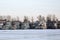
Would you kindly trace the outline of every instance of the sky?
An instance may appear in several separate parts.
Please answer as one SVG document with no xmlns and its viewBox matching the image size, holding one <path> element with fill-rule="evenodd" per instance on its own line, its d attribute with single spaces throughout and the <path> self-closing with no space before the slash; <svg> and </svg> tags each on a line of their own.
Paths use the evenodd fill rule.
<svg viewBox="0 0 60 40">
<path fill-rule="evenodd" d="M 46 16 L 49 14 L 55 14 L 60 20 L 60 0 L 0 0 L 0 15 L 11 15 L 13 17 L 19 16 L 22 20 L 23 16 L 26 16 L 33 17 L 31 16 L 36 17 L 39 15 Z"/>
</svg>

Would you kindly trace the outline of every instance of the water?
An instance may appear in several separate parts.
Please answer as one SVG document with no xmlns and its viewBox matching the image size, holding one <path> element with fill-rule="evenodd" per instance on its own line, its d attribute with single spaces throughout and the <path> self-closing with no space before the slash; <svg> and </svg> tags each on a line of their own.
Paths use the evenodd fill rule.
<svg viewBox="0 0 60 40">
<path fill-rule="evenodd" d="M 60 40 L 60 30 L 0 30 L 0 40 Z"/>
</svg>

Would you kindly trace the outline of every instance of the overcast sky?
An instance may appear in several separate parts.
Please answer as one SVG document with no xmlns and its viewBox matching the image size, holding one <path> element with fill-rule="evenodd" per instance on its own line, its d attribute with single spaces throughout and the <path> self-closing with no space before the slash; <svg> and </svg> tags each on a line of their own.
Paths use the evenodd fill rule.
<svg viewBox="0 0 60 40">
<path fill-rule="evenodd" d="M 60 0 L 0 0 L 0 15 L 10 15 L 14 17 L 15 16 L 23 17 L 24 16 L 31 16 L 35 17 L 40 14 L 41 15 L 45 16 L 49 14 L 55 14 L 59 19 L 60 17 Z"/>
</svg>

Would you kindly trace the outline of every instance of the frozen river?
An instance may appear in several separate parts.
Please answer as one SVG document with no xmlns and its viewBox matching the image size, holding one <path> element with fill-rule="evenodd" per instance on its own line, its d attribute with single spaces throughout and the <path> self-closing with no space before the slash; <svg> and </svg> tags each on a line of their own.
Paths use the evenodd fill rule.
<svg viewBox="0 0 60 40">
<path fill-rule="evenodd" d="M 0 30 L 0 40 L 60 40 L 60 30 Z"/>
</svg>

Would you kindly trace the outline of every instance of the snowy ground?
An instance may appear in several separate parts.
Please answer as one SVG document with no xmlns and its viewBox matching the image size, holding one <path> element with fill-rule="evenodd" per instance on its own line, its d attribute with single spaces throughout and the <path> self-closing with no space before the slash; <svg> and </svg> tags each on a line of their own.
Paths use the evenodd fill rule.
<svg viewBox="0 0 60 40">
<path fill-rule="evenodd" d="M 0 30 L 0 40 L 60 40 L 60 30 Z"/>
</svg>

